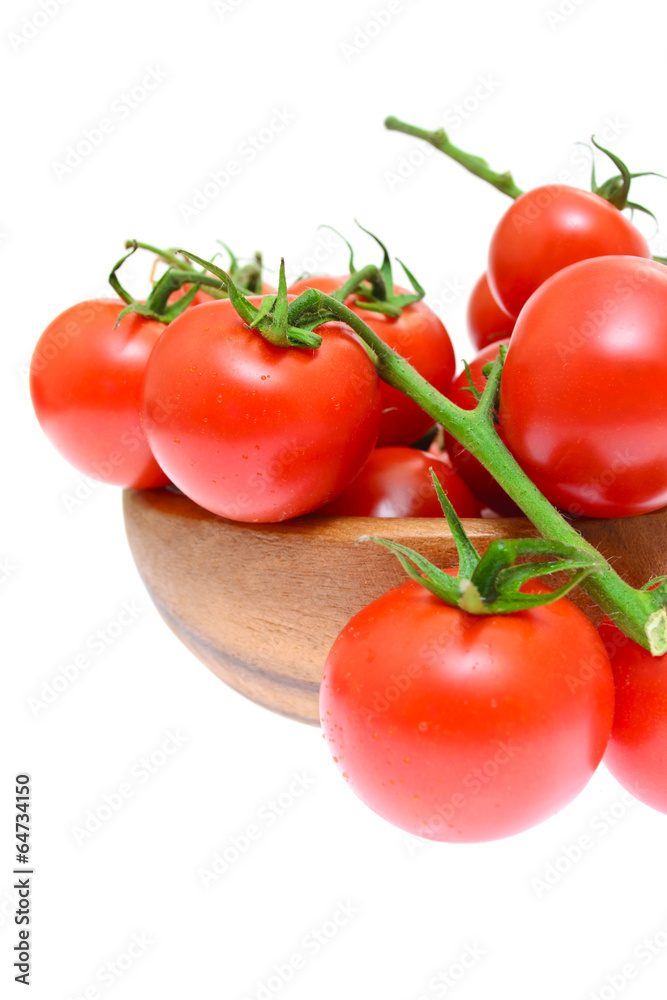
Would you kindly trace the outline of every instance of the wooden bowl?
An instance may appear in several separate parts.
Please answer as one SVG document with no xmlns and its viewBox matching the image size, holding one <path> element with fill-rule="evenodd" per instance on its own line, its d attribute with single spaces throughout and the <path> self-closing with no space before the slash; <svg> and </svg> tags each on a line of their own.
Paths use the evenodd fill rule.
<svg viewBox="0 0 667 1000">
<path fill-rule="evenodd" d="M 370 543 L 354 545 L 360 535 L 375 534 L 404 543 L 445 569 L 457 565 L 456 549 L 444 518 L 389 519 L 309 516 L 271 525 L 241 524 L 213 515 L 172 489 L 124 491 L 125 524 L 132 554 L 152 600 L 168 625 L 188 648 L 223 681 L 258 704 L 296 720 L 319 725 L 318 694 L 323 665 L 334 639 L 351 617 L 372 600 L 407 579 L 397 560 L 386 548 Z M 667 573 L 667 510 L 624 519 L 579 519 L 577 527 L 612 563 L 628 582 L 639 587 L 651 577 Z M 482 553 L 493 539 L 537 535 L 527 518 L 506 519 L 469 519 L 462 522 L 476 547 Z M 597 625 L 602 612 L 577 588 L 571 597 Z"/>
</svg>

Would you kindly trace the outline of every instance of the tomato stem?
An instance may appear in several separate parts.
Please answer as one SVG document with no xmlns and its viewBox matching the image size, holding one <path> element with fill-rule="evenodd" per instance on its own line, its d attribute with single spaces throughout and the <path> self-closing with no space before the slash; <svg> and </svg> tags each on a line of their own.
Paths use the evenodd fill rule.
<svg viewBox="0 0 667 1000">
<path fill-rule="evenodd" d="M 470 172 L 484 180 L 509 197 L 516 200 L 523 192 L 515 183 L 511 172 L 507 171 L 499 173 L 491 169 L 487 161 L 481 157 L 471 154 L 456 147 L 450 140 L 445 130 L 441 128 L 434 131 L 429 131 L 406 123 L 393 116 L 388 116 L 384 123 L 387 129 L 404 133 L 424 140 L 457 162 Z"/>
<path fill-rule="evenodd" d="M 438 423 L 445 427 L 493 476 L 532 522 L 545 539 L 573 546 L 590 555 L 600 568 L 579 581 L 579 587 L 588 593 L 625 634 L 655 655 L 663 655 L 667 650 L 667 616 L 664 606 L 664 595 L 635 589 L 625 582 L 599 554 L 542 494 L 521 468 L 496 431 L 493 421 L 493 410 L 501 380 L 503 360 L 502 353 L 495 363 L 478 407 L 471 411 L 463 410 L 436 390 L 404 359 L 384 343 L 357 314 L 335 299 L 311 288 L 292 303 L 289 309 L 289 324 L 294 325 L 318 316 L 322 323 L 327 318 L 335 318 L 349 325 L 374 353 L 379 377 L 412 399 Z"/>
</svg>

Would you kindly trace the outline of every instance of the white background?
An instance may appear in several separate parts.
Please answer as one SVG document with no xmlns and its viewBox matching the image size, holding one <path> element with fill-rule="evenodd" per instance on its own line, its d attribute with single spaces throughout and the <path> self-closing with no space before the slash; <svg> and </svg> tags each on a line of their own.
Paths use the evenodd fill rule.
<svg viewBox="0 0 667 1000">
<path fill-rule="evenodd" d="M 387 1000 L 505 996 L 546 1000 L 623 996 L 649 1000 L 664 996 L 667 973 L 667 818 L 628 800 L 603 768 L 571 807 L 527 834 L 491 845 L 416 844 L 363 808 L 342 782 L 317 731 L 272 715 L 228 690 L 178 643 L 150 605 L 125 544 L 119 492 L 101 486 L 69 513 L 64 502 L 80 478 L 52 449 L 32 416 L 25 376 L 32 347 L 46 324 L 66 306 L 104 291 L 106 273 L 129 236 L 210 254 L 218 237 L 245 255 L 260 247 L 272 268 L 283 254 L 298 272 L 318 245 L 317 225 L 327 222 L 354 236 L 362 263 L 376 259 L 372 242 L 354 231 L 354 216 L 384 237 L 421 279 L 455 338 L 458 356 L 469 354 L 464 319 L 466 294 L 485 266 L 485 245 L 508 200 L 435 152 L 398 186 L 390 176 L 420 144 L 381 127 L 390 113 L 430 128 L 448 121 L 453 140 L 513 173 L 522 187 L 559 178 L 587 186 L 575 143 L 597 132 L 636 169 L 667 169 L 664 135 L 664 23 L 651 0 L 564 0 L 559 20 L 555 2 L 401 2 L 382 30 L 364 28 L 387 1 L 236 0 L 216 6 L 208 0 L 71 0 L 46 19 L 32 0 L 6 0 L 2 7 L 3 129 L 1 237 L 4 447 L 2 571 L 3 654 L 0 894 L 0 973 L 3 995 L 25 995 L 12 981 L 12 786 L 16 771 L 30 771 L 34 788 L 34 997 L 196 998 L 215 1000 L 283 995 L 290 1000 L 380 997 Z M 95 629 L 113 624 L 124 602 L 137 602 L 139 616 L 47 709 L 35 715 L 28 702 L 82 649 Z M 206 890 L 197 870 L 258 821 L 263 836 Z M 242 172 L 188 222 L 182 207 L 229 159 L 242 159 Z M 101 829 L 79 845 L 74 829 L 128 779 L 135 792 Z M 59 179 L 54 165 L 106 116 L 114 125 L 99 146 Z M 296 772 L 312 783 L 271 827 L 257 819 L 260 810 L 289 789 Z M 240 147 L 269 122 L 276 108 L 294 118 L 250 163 Z M 174 730 L 188 739 L 147 782 L 131 777 Z M 341 912 L 341 903 L 356 911 L 316 955 L 306 936 Z M 278 992 L 262 993 L 263 984 L 297 952 L 306 965 Z M 152 68 L 165 79 L 130 111 L 119 107 Z M 100 970 L 125 956 L 135 934 L 150 942 L 121 977 Z M 636 189 L 666 218 L 665 182 L 648 178 Z M 148 257 L 128 268 L 135 292 L 144 291 Z M 585 833 L 594 844 L 576 864 L 564 857 Z M 322 268 L 341 272 L 347 259 L 341 249 Z M 636 974 L 627 982 L 618 970 L 630 963 Z M 656 955 L 642 949 L 644 940 L 656 941 Z M 539 888 L 549 869 L 555 885 Z"/>
</svg>

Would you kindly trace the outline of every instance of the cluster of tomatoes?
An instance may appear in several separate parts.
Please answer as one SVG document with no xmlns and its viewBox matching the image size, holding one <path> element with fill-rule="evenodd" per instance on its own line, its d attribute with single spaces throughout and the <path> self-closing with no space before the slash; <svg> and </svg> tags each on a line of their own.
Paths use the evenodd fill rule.
<svg viewBox="0 0 667 1000">
<path fill-rule="evenodd" d="M 387 517 L 440 516 L 441 510 L 429 471 L 432 467 L 459 517 L 520 513 L 499 483 L 449 435 L 416 447 L 434 422 L 413 400 L 380 380 L 370 352 L 343 322 L 318 326 L 319 347 L 293 346 L 265 334 L 267 286 L 250 287 L 243 308 L 194 282 L 179 314 L 170 319 L 130 310 L 118 299 L 88 301 L 69 308 L 46 328 L 33 354 L 30 385 L 34 408 L 45 433 L 68 460 L 86 474 L 123 487 L 154 488 L 172 484 L 214 514 L 245 522 L 275 522 L 309 513 Z M 338 637 L 326 665 L 321 694 L 323 731 L 336 760 L 354 790 L 375 810 L 413 834 L 444 840 L 484 840 L 519 832 L 553 813 L 579 793 L 604 756 L 615 775 L 646 803 L 667 812 L 667 657 L 652 657 L 608 622 L 597 631 L 567 598 L 503 615 L 476 614 L 443 603 L 435 594 L 412 580 L 361 611 Z M 551 184 L 520 196 L 500 220 L 491 241 L 489 263 L 469 302 L 470 333 L 480 353 L 457 378 L 451 341 L 443 324 L 421 299 L 384 281 L 384 300 L 368 282 L 346 298 L 346 305 L 439 391 L 470 410 L 485 384 L 484 367 L 508 343 L 497 414 L 498 432 L 527 474 L 551 502 L 573 516 L 628 516 L 667 505 L 667 268 L 653 260 L 644 236 L 618 208 L 596 193 Z M 330 295 L 343 287 L 350 276 L 305 278 L 288 289 L 287 303 L 311 287 Z M 529 581 L 528 592 L 549 597 L 547 589 Z"/>
</svg>

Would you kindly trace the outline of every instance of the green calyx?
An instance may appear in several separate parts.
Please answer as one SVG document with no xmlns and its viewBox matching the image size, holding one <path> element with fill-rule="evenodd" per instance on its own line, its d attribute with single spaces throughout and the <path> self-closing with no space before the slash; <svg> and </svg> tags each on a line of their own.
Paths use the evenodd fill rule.
<svg viewBox="0 0 667 1000">
<path fill-rule="evenodd" d="M 321 345 L 323 337 L 311 331 L 322 322 L 305 323 L 298 327 L 291 325 L 289 318 L 289 307 L 284 258 L 281 262 L 278 293 L 274 295 L 264 296 L 259 306 L 252 304 L 236 285 L 230 274 L 221 269 L 211 262 L 207 261 L 188 251 L 180 250 L 178 252 L 208 271 L 224 286 L 235 310 L 248 326 L 258 332 L 269 342 L 276 346 L 315 349 Z"/>
<path fill-rule="evenodd" d="M 657 224 L 657 218 L 652 211 L 636 202 L 628 200 L 632 180 L 640 177 L 653 176 L 664 178 L 664 175 L 651 171 L 638 172 L 632 173 L 621 159 L 615 154 L 598 143 L 593 135 L 590 140 L 595 148 L 606 155 L 614 164 L 620 173 L 611 177 L 598 186 L 596 179 L 595 162 L 593 158 L 591 177 L 591 191 L 608 201 L 621 211 L 629 207 L 632 213 L 639 211 L 650 216 Z"/>
<path fill-rule="evenodd" d="M 563 597 L 590 573 L 601 569 L 603 560 L 591 553 L 570 545 L 543 539 L 495 540 L 491 543 L 483 557 L 474 548 L 457 514 L 431 468 L 433 483 L 456 545 L 459 558 L 459 567 L 457 577 L 445 572 L 414 551 L 399 543 L 373 536 L 363 536 L 357 541 L 370 540 L 386 547 L 395 554 L 410 577 L 423 586 L 445 603 L 474 615 L 508 614 L 551 603 Z M 566 584 L 554 591 L 543 594 L 525 594 L 520 588 L 531 579 L 564 570 L 572 574 Z M 532 556 L 538 557 L 541 561 L 516 563 L 518 559 L 526 559 Z"/>
<path fill-rule="evenodd" d="M 201 271 L 195 270 L 181 252 L 174 248 L 162 249 L 150 244 L 134 240 L 127 240 L 125 245 L 128 252 L 114 265 L 108 280 L 113 289 L 126 304 L 126 308 L 119 314 L 118 321 L 125 315 L 133 313 L 167 324 L 181 314 L 192 302 L 200 287 L 205 287 L 208 295 L 214 298 L 228 298 L 227 283 L 219 278 L 210 274 L 208 264 Z M 139 249 L 148 250 L 169 267 L 154 283 L 150 293 L 145 302 L 139 302 L 123 287 L 118 276 L 118 272 L 126 260 Z M 250 295 L 260 294 L 262 285 L 262 254 L 256 253 L 251 263 L 241 266 L 238 260 L 227 245 L 218 240 L 230 256 L 229 277 L 242 291 Z M 185 285 L 189 286 L 185 294 L 171 304 L 168 299 Z"/>
<path fill-rule="evenodd" d="M 344 303 L 350 295 L 358 295 L 353 304 L 359 308 L 396 318 L 400 316 L 405 307 L 423 299 L 426 292 L 403 262 L 399 261 L 413 289 L 413 293 L 397 292 L 395 288 L 390 255 L 384 243 L 355 219 L 356 224 L 379 245 L 383 252 L 383 261 L 379 268 L 374 265 L 369 265 L 357 270 L 354 264 L 354 251 L 349 241 L 331 226 L 324 227 L 331 229 L 344 241 L 350 252 L 349 265 L 350 277 L 344 285 L 333 294 L 334 298 Z"/>
</svg>

